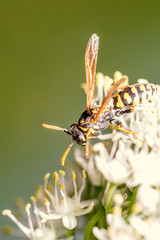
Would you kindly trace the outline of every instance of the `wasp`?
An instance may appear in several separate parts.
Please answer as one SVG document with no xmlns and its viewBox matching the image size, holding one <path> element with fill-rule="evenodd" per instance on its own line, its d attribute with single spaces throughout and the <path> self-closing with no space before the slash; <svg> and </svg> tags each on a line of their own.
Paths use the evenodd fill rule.
<svg viewBox="0 0 160 240">
<path fill-rule="evenodd" d="M 91 138 L 95 138 L 101 135 L 102 131 L 107 128 L 110 124 L 115 125 L 117 129 L 134 135 L 138 138 L 135 132 L 122 127 L 122 123 L 119 121 L 118 117 L 125 113 L 129 113 L 134 111 L 134 107 L 138 105 L 142 102 L 147 99 L 150 101 L 153 94 L 156 89 L 155 85 L 147 84 L 137 84 L 129 86 L 125 86 L 116 94 L 114 94 L 116 90 L 120 89 L 121 84 L 125 82 L 127 78 L 123 77 L 110 88 L 107 93 L 101 105 L 95 105 L 93 100 L 94 92 L 94 84 L 98 52 L 99 42 L 99 37 L 94 33 L 89 40 L 86 48 L 85 57 L 86 81 L 86 107 L 84 111 L 81 115 L 77 123 L 72 124 L 69 132 L 67 129 L 56 126 L 46 124 L 42 124 L 43 127 L 50 129 L 61 131 L 71 136 L 72 139 L 68 147 L 64 153 L 61 160 L 61 164 L 64 166 L 66 158 L 70 150 L 73 145 L 74 141 L 78 144 L 86 147 L 86 157 L 88 154 L 88 140 Z M 113 100 L 113 106 L 109 107 L 107 105 L 112 98 Z"/>
</svg>

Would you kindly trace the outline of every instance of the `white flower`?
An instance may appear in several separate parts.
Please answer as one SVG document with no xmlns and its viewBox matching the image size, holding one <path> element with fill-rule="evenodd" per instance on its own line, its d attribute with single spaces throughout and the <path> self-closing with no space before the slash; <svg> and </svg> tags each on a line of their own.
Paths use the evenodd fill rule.
<svg viewBox="0 0 160 240">
<path fill-rule="evenodd" d="M 11 210 L 5 209 L 7 210 L 3 210 L 2 214 L 5 215 L 7 215 L 19 228 L 24 234 L 25 236 L 26 234 L 27 239 L 34 240 L 57 240 L 59 239 L 59 235 L 56 230 L 53 222 L 52 222 L 48 225 L 46 225 L 45 221 L 40 221 L 40 216 L 39 218 L 38 212 L 35 211 L 36 209 L 34 208 L 34 213 L 32 214 L 30 210 L 31 205 L 29 204 L 27 204 L 25 208 L 27 216 L 26 214 L 26 216 L 28 219 L 28 226 L 26 226 L 19 221 L 12 213 Z M 73 238 L 74 237 L 71 237 L 67 238 L 62 238 L 60 239 L 72 240 Z M 33 221 L 33 219 L 36 219 L 36 226 L 34 226 Z M 18 236 L 18 231 L 17 234 Z M 37 209 L 38 211 L 38 208 Z M 12 234 L 12 231 L 11 232 Z M 13 232 L 14 234 L 14 231 Z"/>
<path fill-rule="evenodd" d="M 25 215 L 24 224 L 20 222 L 10 210 L 6 209 L 1 213 L 10 217 L 13 221 L 25 235 L 30 240 L 61 240 L 65 239 L 72 240 L 74 237 L 66 237 L 67 233 L 72 233 L 67 229 L 73 230 L 77 225 L 77 217 L 90 213 L 93 208 L 95 203 L 99 203 L 98 209 L 95 208 L 91 220 L 88 225 L 84 227 L 86 223 L 83 217 L 80 229 L 86 228 L 87 240 L 90 238 L 90 234 L 92 230 L 96 238 L 100 240 L 160 240 L 160 136 L 160 90 L 152 103 L 148 103 L 135 107 L 134 112 L 121 115 L 121 117 L 114 116 L 122 122 L 122 127 L 126 128 L 126 133 L 115 129 L 110 133 L 99 136 L 99 140 L 107 140 L 104 142 L 98 142 L 89 148 L 90 152 L 88 160 L 85 155 L 78 147 L 75 151 L 75 158 L 78 164 L 84 169 L 81 176 L 82 180 L 77 177 L 74 171 L 72 171 L 72 180 L 69 182 L 65 180 L 65 171 L 59 170 L 60 175 L 56 172 L 53 173 L 54 186 L 48 182 L 51 173 L 47 173 L 44 177 L 44 186 L 37 197 L 31 197 L 33 205 L 33 212 L 29 203 L 25 207 Z M 93 105 L 101 105 L 104 98 L 114 82 L 116 82 L 124 76 L 118 70 L 114 75 L 114 80 L 100 73 L 96 75 L 95 93 Z M 86 182 L 86 171 L 89 178 L 89 186 L 91 190 L 91 195 L 89 191 L 88 196 L 95 194 L 96 199 L 86 200 L 82 200 L 82 194 L 84 190 Z M 95 227 L 91 228 L 94 224 L 100 227 L 106 215 L 106 221 L 103 226 L 107 225 L 107 229 Z M 108 105 L 114 112 L 112 98 Z M 143 83 L 147 83 L 147 80 L 142 79 L 138 80 Z M 132 134 L 127 133 L 127 129 L 134 131 Z M 147 97 L 147 89 L 143 96 Z M 83 85 L 84 90 L 87 87 Z M 123 83 L 122 87 L 127 83 Z"/>
<path fill-rule="evenodd" d="M 148 240 L 159 240 L 160 238 L 160 219 L 156 219 L 152 218 L 141 219 L 140 216 L 132 216 L 130 219 L 130 223 L 135 230 L 141 235 L 141 239 Z"/>
<path fill-rule="evenodd" d="M 75 159 L 80 166 L 86 171 L 90 180 L 92 184 L 96 186 L 100 186 L 104 184 L 104 180 L 101 173 L 98 170 L 95 164 L 95 156 L 99 153 L 95 148 L 96 145 L 94 145 L 94 147 L 92 149 L 92 154 L 90 154 L 89 159 L 86 161 L 84 154 L 84 152 L 78 148 L 76 148 L 74 153 Z M 104 151 L 106 151 L 106 148 L 103 148 Z"/>
<path fill-rule="evenodd" d="M 138 190 L 137 195 L 136 197 L 138 202 L 141 204 L 143 210 L 143 214 L 147 214 L 147 215 L 152 213 L 157 212 L 158 205 L 160 201 L 160 196 L 159 192 L 155 189 L 149 186 L 143 185 L 141 185 Z"/>
<path fill-rule="evenodd" d="M 120 133 L 115 133 L 115 131 L 112 135 L 114 139 L 114 143 L 113 144 L 110 153 L 107 149 L 105 145 L 101 142 L 97 143 L 98 144 L 93 145 L 92 149 L 89 155 L 89 158 L 86 162 L 86 160 L 83 153 L 78 149 L 75 150 L 75 158 L 78 163 L 86 170 L 93 185 L 95 185 L 99 186 L 103 184 L 104 185 L 103 177 L 107 180 L 114 183 L 119 184 L 126 182 L 126 180 L 130 175 L 131 174 L 130 167 L 127 163 L 128 152 L 124 152 L 125 144 L 121 141 L 119 141 L 119 137 L 123 137 L 124 136 Z M 117 152 L 117 150 L 118 145 L 119 146 L 119 150 Z M 110 133 L 108 135 L 111 137 Z M 116 153 L 116 158 L 115 156 Z"/>
<path fill-rule="evenodd" d="M 148 151 L 148 148 L 147 151 L 145 145 L 142 149 L 137 152 L 131 150 L 129 155 L 128 156 L 128 160 L 131 167 L 132 173 L 132 175 L 130 179 L 128 179 L 126 184 L 130 187 L 132 187 L 136 186 L 140 184 L 151 186 L 160 186 L 160 176 L 159 172 L 160 168 L 160 156 L 158 152 Z"/>
<path fill-rule="evenodd" d="M 97 239 L 101 240 L 105 240 L 109 239 L 108 233 L 107 230 L 102 228 L 102 229 L 97 228 L 99 227 L 94 227 L 93 229 L 93 233 Z"/>
<path fill-rule="evenodd" d="M 94 200 L 81 201 L 81 196 L 85 186 L 85 183 L 86 175 L 84 171 L 82 171 L 83 175 L 83 183 L 78 193 L 77 189 L 76 180 L 76 176 L 74 172 L 72 172 L 72 177 L 74 189 L 74 195 L 72 198 L 68 197 L 65 188 L 62 184 L 58 184 L 59 188 L 59 193 L 56 184 L 58 180 L 57 175 L 55 172 L 53 178 L 55 182 L 55 193 L 54 195 L 50 192 L 47 189 L 48 177 L 49 179 L 50 174 L 46 174 L 44 178 L 45 182 L 45 191 L 49 198 L 54 208 L 51 213 L 45 213 L 41 211 L 39 213 L 42 219 L 47 220 L 62 219 L 63 224 L 66 228 L 71 229 L 75 228 L 77 225 L 77 221 L 76 217 L 79 216 L 87 214 L 92 211 L 94 204 Z"/>
<path fill-rule="evenodd" d="M 134 230 L 131 225 L 127 224 L 122 217 L 123 216 L 117 216 L 110 214 L 107 217 L 107 221 L 109 225 L 108 229 L 100 229 L 96 227 L 93 228 L 93 233 L 97 239 L 102 240 L 136 240 L 137 238 Z"/>
<path fill-rule="evenodd" d="M 153 150 L 149 151 L 147 146 L 145 144 L 141 149 L 137 146 L 134 148 L 131 147 L 132 141 L 124 137 L 120 141 L 119 139 L 114 141 L 110 154 L 106 151 L 107 154 L 102 154 L 104 148 L 104 144 L 100 143 L 97 145 L 99 149 L 99 155 L 95 155 L 95 160 L 97 168 L 103 175 L 105 179 L 111 182 L 118 184 L 126 183 L 128 187 L 134 187 L 140 184 L 144 185 L 153 186 L 160 186 L 160 176 L 159 172 L 160 168 L 160 153 L 156 151 L 154 152 Z"/>
<path fill-rule="evenodd" d="M 108 151 L 104 143 L 98 143 L 93 145 L 91 153 L 90 152 L 88 163 L 84 157 L 76 155 L 76 159 L 81 159 L 81 164 L 83 161 L 83 166 L 85 166 L 86 170 L 90 176 L 92 183 L 97 184 L 94 181 L 94 176 L 98 186 L 99 183 L 101 178 L 97 170 L 103 174 L 104 178 L 108 181 L 118 184 L 126 183 L 128 187 L 133 187 L 139 185 L 139 184 L 153 186 L 160 186 L 160 176 L 159 172 L 160 166 L 160 152 L 155 149 L 149 150 L 147 145 L 145 144 L 139 147 L 139 144 L 132 147 L 133 140 L 130 139 L 129 136 L 119 132 L 112 134 L 112 139 L 113 143 L 110 151 Z M 138 140 L 134 140 L 135 144 L 140 142 Z M 92 163 L 89 164 L 90 160 Z M 97 169 L 96 170 L 95 165 L 96 165 Z"/>
<path fill-rule="evenodd" d="M 116 160 L 112 160 L 111 162 L 104 161 L 104 160 L 97 156 L 96 161 L 97 168 L 98 168 L 101 173 L 102 173 L 106 180 L 107 180 L 116 184 L 121 184 L 125 182 L 127 178 L 130 174 L 130 173 L 123 164 L 122 164 Z"/>
<path fill-rule="evenodd" d="M 128 129 L 133 130 L 138 135 L 139 139 L 144 140 L 146 141 L 146 145 L 148 144 L 152 149 L 153 152 L 157 152 L 160 148 L 160 87 L 156 87 L 159 89 L 157 95 L 156 93 L 153 99 L 153 102 L 147 102 L 147 100 L 145 104 L 140 104 L 139 106 L 135 107 L 135 111 L 131 113 L 125 115 L 121 117 L 121 120 L 124 127 Z M 140 140 L 136 142 L 136 145 L 140 147 L 144 145 Z M 133 137 L 130 133 L 128 136 L 133 140 Z M 136 139 L 134 136 L 134 140 Z"/>
<path fill-rule="evenodd" d="M 103 175 L 105 179 L 116 184 L 121 184 L 127 181 L 125 180 L 130 176 L 131 172 L 128 165 L 125 162 L 125 160 L 124 149 L 121 149 L 124 159 L 122 161 L 118 159 L 120 154 L 119 153 L 118 151 L 116 154 L 116 152 L 118 144 L 122 146 L 122 142 L 120 143 L 119 144 L 117 139 L 113 144 L 110 154 L 109 153 L 105 154 L 104 147 L 103 143 L 99 143 L 97 150 L 99 150 L 99 155 L 95 156 L 95 159 L 96 165 L 98 169 Z M 119 150 L 120 152 L 120 147 Z"/>
<path fill-rule="evenodd" d="M 51 186 L 48 182 L 48 178 L 50 177 L 50 173 L 47 173 L 44 177 L 45 184 L 44 185 L 44 190 L 40 189 L 40 191 L 36 192 L 37 198 L 33 196 L 31 198 L 33 205 L 34 210 L 32 214 L 31 208 L 31 204 L 28 203 L 25 207 L 26 216 L 28 219 L 28 226 L 26 226 L 19 221 L 12 213 L 11 210 L 6 209 L 2 213 L 3 215 L 7 215 L 19 228 L 27 237 L 28 239 L 35 240 L 49 240 L 66 239 L 70 240 L 74 237 L 65 238 L 66 232 L 65 228 L 70 229 L 74 229 L 77 225 L 77 221 L 76 217 L 89 213 L 93 208 L 95 200 L 91 200 L 81 201 L 81 196 L 85 187 L 86 175 L 85 171 L 83 169 L 82 174 L 82 181 L 81 188 L 77 191 L 76 177 L 75 172 L 72 172 L 72 178 L 74 191 L 74 195 L 72 198 L 67 196 L 67 194 L 65 186 L 58 182 L 59 176 L 57 172 L 54 172 L 53 176 L 54 186 L 54 193 L 50 190 Z M 64 180 L 65 172 L 60 169 L 61 180 L 64 185 L 65 183 L 65 178 Z M 62 219 L 62 223 L 58 220 Z M 44 195 L 47 194 L 48 198 Z M 21 207 L 20 210 L 24 210 Z"/>
</svg>

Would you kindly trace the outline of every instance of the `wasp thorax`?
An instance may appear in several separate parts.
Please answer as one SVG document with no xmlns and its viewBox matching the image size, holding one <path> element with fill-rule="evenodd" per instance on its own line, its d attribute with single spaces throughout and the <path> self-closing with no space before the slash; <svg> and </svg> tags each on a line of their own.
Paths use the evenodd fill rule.
<svg viewBox="0 0 160 240">
<path fill-rule="evenodd" d="M 78 124 L 74 123 L 76 124 L 72 124 L 70 128 L 71 133 L 73 140 L 74 140 L 80 145 L 85 146 L 86 144 L 86 139 L 83 132 L 78 128 Z"/>
</svg>

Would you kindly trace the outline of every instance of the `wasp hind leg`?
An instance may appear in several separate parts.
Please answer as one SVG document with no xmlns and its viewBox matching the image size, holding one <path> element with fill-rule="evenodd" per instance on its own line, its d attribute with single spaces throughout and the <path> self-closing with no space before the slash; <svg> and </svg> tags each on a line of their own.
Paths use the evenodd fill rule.
<svg viewBox="0 0 160 240">
<path fill-rule="evenodd" d="M 127 113 L 131 113 L 135 111 L 135 109 L 133 106 L 132 108 L 124 109 L 117 109 L 115 113 L 116 116 L 118 117 L 122 115 Z"/>
<path fill-rule="evenodd" d="M 125 128 L 123 126 L 122 128 L 122 123 L 118 120 L 116 119 L 114 119 L 110 121 L 111 126 L 112 124 L 116 125 L 117 130 L 123 131 L 123 132 L 134 135 L 138 140 L 145 144 L 147 144 L 147 145 L 150 150 L 151 148 L 146 142 L 145 140 L 139 138 L 137 134 L 133 131 Z"/>
</svg>

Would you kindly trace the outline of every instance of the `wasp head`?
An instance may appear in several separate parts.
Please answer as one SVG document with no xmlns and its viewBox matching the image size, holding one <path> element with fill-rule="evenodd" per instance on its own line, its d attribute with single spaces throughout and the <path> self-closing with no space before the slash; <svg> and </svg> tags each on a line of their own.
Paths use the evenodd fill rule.
<svg viewBox="0 0 160 240">
<path fill-rule="evenodd" d="M 76 123 L 75 123 L 71 125 L 70 130 L 73 140 L 77 142 L 77 144 L 84 146 L 86 145 L 86 139 L 84 133 L 78 128 L 78 124 Z"/>
</svg>

